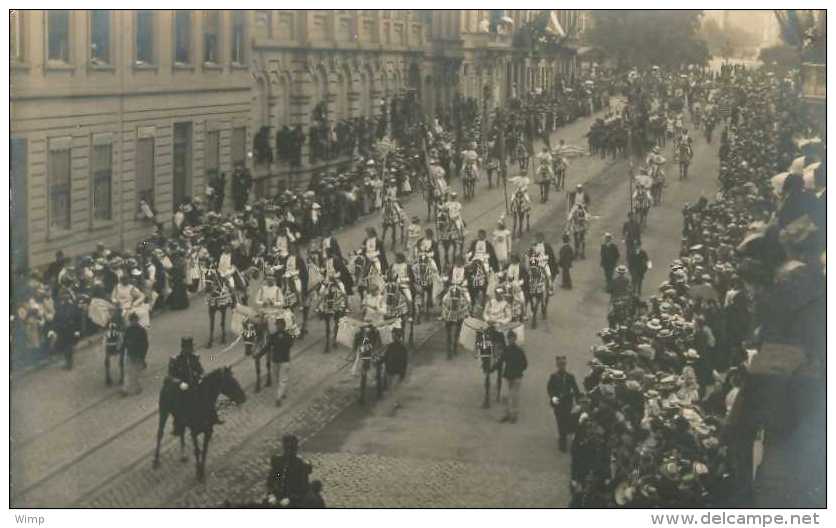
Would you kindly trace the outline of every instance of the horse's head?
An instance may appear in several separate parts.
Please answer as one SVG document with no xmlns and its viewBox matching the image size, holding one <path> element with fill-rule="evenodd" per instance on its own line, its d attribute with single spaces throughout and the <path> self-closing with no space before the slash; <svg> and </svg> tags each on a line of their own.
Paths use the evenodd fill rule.
<svg viewBox="0 0 836 528">
<path fill-rule="evenodd" d="M 239 405 L 244 403 L 247 398 L 244 390 L 234 376 L 230 367 L 223 367 L 211 372 L 209 376 L 216 375 L 218 379 L 218 384 L 219 392 Z"/>
</svg>

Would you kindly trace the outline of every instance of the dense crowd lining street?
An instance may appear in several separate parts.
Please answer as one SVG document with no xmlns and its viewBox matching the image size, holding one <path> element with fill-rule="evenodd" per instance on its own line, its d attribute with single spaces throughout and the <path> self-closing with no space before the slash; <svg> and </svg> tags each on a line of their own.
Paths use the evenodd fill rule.
<svg viewBox="0 0 836 528">
<path fill-rule="evenodd" d="M 108 507 L 107 496 L 118 506 L 165 506 L 193 484 L 176 459 L 176 443 L 166 437 L 165 468 L 152 472 L 149 457 L 156 421 L 156 391 L 169 356 L 175 354 L 184 328 L 200 343 L 206 330 L 205 306 L 198 300 L 188 311 L 171 313 L 154 320 L 144 393 L 137 398 L 121 399 L 116 391 L 103 388 L 100 350 L 96 346 L 78 352 L 76 368 L 69 373 L 53 367 L 13 380 L 14 400 L 26 404 L 13 407 L 13 441 L 18 455 L 12 470 L 19 484 L 12 495 L 19 504 L 88 504 Z M 257 436 L 273 438 L 278 427 L 287 423 L 285 416 L 306 415 L 312 399 L 318 403 L 325 380 L 335 383 L 351 415 L 356 383 L 349 374 L 343 352 L 322 357 L 316 322 L 309 336 L 294 347 L 293 374 L 288 405 L 279 410 L 259 404 L 257 396 L 244 407 L 224 412 L 228 425 L 221 426 L 213 446 L 208 470 L 210 475 L 235 473 L 234 468 L 219 468 L 228 453 L 237 453 L 240 442 L 258 446 Z M 570 370 L 581 373 L 588 348 L 585 344 L 598 324 L 605 314 L 601 272 L 594 257 L 575 266 L 575 289 L 568 292 L 561 290 L 552 298 L 548 320 L 540 330 L 527 333 L 543 375 L 549 371 L 553 351 L 564 352 L 570 357 Z M 627 204 L 628 168 L 624 159 L 602 161 L 594 157 L 577 159 L 570 165 L 567 189 L 582 181 L 595 199 L 589 241 L 592 248 L 605 230 L 617 232 Z M 653 210 L 648 241 L 656 240 L 655 229 L 666 229 L 657 242 L 660 251 L 675 252 L 679 211 L 677 205 L 711 189 L 713 181 L 701 182 L 700 174 L 712 174 L 713 149 L 698 147 L 691 181 L 672 183 L 666 193 L 667 205 Z M 426 371 L 458 372 L 457 376 L 431 376 L 434 384 L 446 379 L 456 388 L 477 395 L 481 384 L 475 363 L 464 350 L 452 364 L 440 361 L 437 348 L 438 324 L 433 322 L 418 327 L 419 342 L 430 339 L 414 352 L 419 364 L 428 356 L 439 358 L 416 370 L 402 390 L 410 401 L 420 400 L 416 391 L 434 393 L 415 387 Z M 470 231 L 493 228 L 505 201 L 501 189 L 487 190 L 481 181 L 476 197 L 463 212 Z M 563 194 L 554 193 L 549 204 L 533 208 L 532 231 L 541 230 L 556 244 L 563 227 L 566 202 Z M 199 352 L 206 368 L 232 363 L 243 386 L 252 388 L 253 366 L 239 347 L 221 353 L 225 346 Z M 548 414 L 537 420 L 528 411 L 522 428 L 537 427 L 541 456 L 553 450 L 554 430 Z M 364 226 L 377 224 L 380 219 L 373 217 L 336 235 L 344 249 L 359 246 Z M 564 139 L 570 144 L 581 144 L 590 120 L 583 120 L 555 133 L 552 140 Z M 59 384 L 68 387 L 64 398 L 55 402 L 36 397 L 47 387 Z M 140 498 L 130 492 L 119 499 L 119 483 L 139 488 L 137 473 L 149 484 Z M 479 421 L 490 417 L 461 399 L 456 411 Z M 522 407 L 542 399 L 537 382 L 527 382 Z M 420 214 L 424 203 L 414 197 L 406 207 L 412 213 Z M 342 420 L 329 429 L 351 431 Z M 408 416 L 413 405 L 407 404 L 397 417 Z M 210 478 L 207 486 L 221 485 L 224 480 Z M 528 238 L 514 243 L 521 249 L 527 246 Z M 326 425 L 329 412 L 326 416 L 312 422 Z M 654 243 L 649 241 L 648 249 L 655 260 Z M 329 415 L 335 417 L 341 411 L 339 404 Z M 550 349 L 556 336 L 561 346 Z M 493 418 L 482 427 L 495 427 Z M 38 416 L 39 420 L 27 420 L 25 416 Z M 269 391 L 260 398 L 269 400 Z"/>
</svg>

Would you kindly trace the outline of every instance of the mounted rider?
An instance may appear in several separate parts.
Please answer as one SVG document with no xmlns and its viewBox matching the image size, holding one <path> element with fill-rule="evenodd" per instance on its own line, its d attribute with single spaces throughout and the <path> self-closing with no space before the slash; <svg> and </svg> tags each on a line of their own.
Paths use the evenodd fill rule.
<svg viewBox="0 0 836 528">
<path fill-rule="evenodd" d="M 490 297 L 485 306 L 483 313 L 483 320 L 491 327 L 492 338 L 495 342 L 499 341 L 504 343 L 503 331 L 497 327 L 507 325 L 512 322 L 513 317 L 512 308 L 505 297 L 505 290 L 499 286 L 494 292 L 494 296 Z"/>
<path fill-rule="evenodd" d="M 464 231 L 465 223 L 462 217 L 462 212 L 463 206 L 458 200 L 458 194 L 455 192 L 449 192 L 447 201 L 445 202 L 443 206 L 446 211 L 451 222 L 462 235 Z"/>
<path fill-rule="evenodd" d="M 438 242 L 434 239 L 434 233 L 432 229 L 428 228 L 425 232 L 425 236 L 418 241 L 417 246 L 417 254 L 418 258 L 427 257 L 432 264 L 432 269 L 435 274 L 439 274 L 440 258 L 440 254 L 438 246 Z"/>
<path fill-rule="evenodd" d="M 198 386 L 204 374 L 204 370 L 199 357 L 194 352 L 193 337 L 182 337 L 181 342 L 181 349 L 179 354 L 170 358 L 168 366 L 168 379 L 178 388 L 175 400 L 174 416 L 175 420 L 174 431 L 176 435 L 181 435 L 185 427 L 184 414 L 189 410 L 189 399 L 194 397 Z M 213 405 L 212 407 L 212 424 L 222 424 Z"/>
<path fill-rule="evenodd" d="M 466 174 L 468 170 L 472 171 L 473 177 L 478 177 L 479 173 L 480 160 L 477 151 L 478 147 L 476 142 L 471 142 L 468 149 L 462 151 L 462 175 Z"/>
<path fill-rule="evenodd" d="M 496 272 L 498 269 L 498 262 L 494 248 L 490 241 L 487 240 L 487 232 L 481 228 L 478 232 L 478 238 L 471 243 L 470 249 L 468 255 L 470 260 L 478 260 L 482 262 L 484 271 L 487 273 L 490 271 Z"/>
<path fill-rule="evenodd" d="M 511 255 L 510 260 L 505 269 L 500 272 L 497 277 L 503 289 L 513 301 L 512 308 L 512 319 L 522 321 L 526 319 L 526 311 L 525 294 L 523 288 L 528 279 L 528 273 L 525 267 L 521 264 L 519 255 L 515 253 Z"/>
<path fill-rule="evenodd" d="M 579 183 L 574 191 L 570 192 L 568 196 L 569 204 L 570 208 L 576 205 L 581 205 L 587 209 L 591 203 L 591 199 L 588 193 L 584 189 L 583 185 Z"/>
<path fill-rule="evenodd" d="M 378 273 L 382 276 L 388 267 L 385 252 L 382 241 L 378 238 L 376 230 L 372 227 L 366 229 L 367 236 L 363 243 L 362 252 L 368 261 L 370 265 L 376 267 Z"/>
<path fill-rule="evenodd" d="M 530 250 L 536 258 L 538 264 L 544 268 L 546 276 L 549 294 L 553 294 L 553 283 L 552 279 L 553 275 L 552 270 L 557 270 L 557 259 L 552 245 L 546 242 L 542 231 L 535 234 L 535 241 Z"/>
<path fill-rule="evenodd" d="M 411 286 L 413 282 L 413 277 L 412 268 L 409 266 L 403 253 L 397 253 L 395 257 L 395 263 L 392 264 L 388 272 L 389 279 L 397 282 L 402 292 L 408 303 L 412 303 L 412 295 Z"/>
</svg>

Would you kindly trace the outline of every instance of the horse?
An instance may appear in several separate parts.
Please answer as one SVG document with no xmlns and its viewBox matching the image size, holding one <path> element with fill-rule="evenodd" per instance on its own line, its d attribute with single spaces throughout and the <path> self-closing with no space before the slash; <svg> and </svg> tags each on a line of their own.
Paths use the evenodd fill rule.
<svg viewBox="0 0 836 528">
<path fill-rule="evenodd" d="M 647 190 L 641 187 L 639 187 L 634 193 L 633 200 L 634 208 L 640 227 L 642 228 L 646 227 L 649 212 L 652 202 L 652 198 Z"/>
<path fill-rule="evenodd" d="M 418 256 L 417 260 L 412 264 L 412 268 L 414 280 L 413 307 L 413 314 L 419 324 L 421 321 L 421 315 L 429 315 L 429 308 L 432 303 L 432 298 L 434 279 L 433 261 L 431 256 L 423 254 Z"/>
<path fill-rule="evenodd" d="M 688 179 L 688 169 L 693 155 L 693 151 L 689 142 L 685 141 L 681 141 L 677 144 L 676 155 L 679 165 L 679 180 Z"/>
<path fill-rule="evenodd" d="M 339 280 L 328 279 L 323 281 L 319 288 L 317 300 L 316 309 L 325 324 L 325 353 L 330 352 L 332 341 L 335 341 L 340 318 L 346 313 L 348 306 L 347 297 Z M 331 326 L 333 320 L 333 338 L 332 336 Z"/>
<path fill-rule="evenodd" d="M 385 380 L 384 371 L 385 367 L 379 333 L 375 327 L 371 324 L 367 324 L 360 328 L 355 338 L 355 344 L 356 358 L 355 367 L 359 367 L 360 373 L 360 403 L 365 405 L 366 397 L 366 390 L 368 379 L 368 372 L 373 366 L 375 369 L 375 376 L 378 400 L 382 397 Z"/>
<path fill-rule="evenodd" d="M 497 331 L 490 327 L 479 329 L 476 330 L 475 343 L 475 349 L 478 355 L 482 372 L 484 377 L 484 396 L 482 408 L 490 408 L 491 373 L 496 371 L 497 382 L 496 401 L 499 402 L 501 394 L 501 371 L 498 367 L 501 356 L 500 340 L 495 337 Z"/>
<path fill-rule="evenodd" d="M 206 275 L 206 296 L 209 318 L 209 340 L 206 348 L 211 348 L 213 344 L 215 321 L 215 317 L 216 313 L 220 312 L 221 345 L 226 343 L 226 312 L 235 305 L 236 301 L 233 292 L 229 286 L 228 282 L 223 278 L 214 270 L 209 270 Z"/>
<path fill-rule="evenodd" d="M 119 382 L 120 386 L 124 381 L 124 371 L 125 355 L 122 347 L 125 328 L 121 317 L 114 316 L 105 330 L 104 347 L 105 356 L 104 361 L 106 377 L 106 385 L 111 386 L 113 382 L 111 375 L 111 357 L 118 356 Z"/>
<path fill-rule="evenodd" d="M 386 236 L 390 229 L 392 234 L 392 249 L 395 249 L 397 240 L 397 226 L 400 226 L 401 241 L 405 242 L 405 224 L 403 214 L 399 209 L 396 201 L 392 198 L 388 198 L 383 202 L 382 213 L 382 229 L 381 240 L 385 245 Z"/>
<path fill-rule="evenodd" d="M 245 356 L 253 358 L 256 372 L 256 381 L 255 392 L 258 393 L 261 389 L 261 362 L 267 351 L 266 345 L 267 325 L 266 320 L 262 317 L 246 317 L 242 323 L 242 330 L 241 335 L 244 345 Z M 271 363 L 269 358 L 265 358 L 266 368 L 266 378 L 265 387 L 270 387 L 272 383 L 271 372 Z"/>
<path fill-rule="evenodd" d="M 402 286 L 396 278 L 392 277 L 387 277 L 383 286 L 384 310 L 384 318 L 388 320 L 396 319 L 400 321 L 400 328 L 405 334 L 408 321 L 410 323 L 411 304 L 402 289 Z M 414 342 L 414 325 L 411 325 L 410 332 L 409 342 L 412 346 Z"/>
<path fill-rule="evenodd" d="M 445 322 L 445 326 L 447 338 L 447 359 L 451 359 L 457 352 L 459 335 L 464 319 L 470 315 L 471 311 L 470 299 L 467 290 L 458 284 L 451 284 L 448 288 L 444 296 L 441 301 L 441 319 Z"/>
<path fill-rule="evenodd" d="M 662 201 L 662 194 L 665 183 L 665 174 L 663 168 L 659 165 L 653 164 L 650 169 L 650 176 L 652 180 L 651 190 L 651 194 L 653 205 L 661 205 Z"/>
<path fill-rule="evenodd" d="M 538 308 L 542 313 L 543 320 L 547 315 L 547 308 L 549 297 L 547 291 L 547 276 L 545 268 L 540 260 L 537 256 L 532 254 L 529 258 L 528 263 L 528 271 L 524 294 L 531 309 L 532 319 L 532 328 L 537 328 L 537 318 Z"/>
<path fill-rule="evenodd" d="M 438 239 L 444 251 L 444 263 L 449 266 L 451 262 L 455 259 L 456 255 L 462 254 L 464 242 L 464 233 L 456 224 L 454 220 L 450 218 L 449 213 L 443 208 L 439 208 L 437 212 L 436 223 L 438 235 Z"/>
<path fill-rule="evenodd" d="M 465 278 L 468 291 L 470 296 L 473 313 L 481 313 L 482 309 L 487 301 L 487 291 L 489 279 L 487 270 L 483 261 L 479 259 L 473 259 L 465 265 Z"/>
<path fill-rule="evenodd" d="M 462 176 L 463 190 L 463 196 L 465 200 L 469 200 L 475 197 L 476 183 L 478 176 L 476 169 L 473 163 L 467 163 L 464 167 Z"/>
<path fill-rule="evenodd" d="M 214 370 L 207 375 L 190 391 L 182 391 L 168 376 L 164 381 L 160 391 L 158 407 L 159 411 L 159 418 L 153 467 L 158 468 L 160 464 L 160 448 L 165 426 L 169 416 L 175 414 L 177 408 L 181 408 L 183 416 L 174 416 L 175 424 L 181 426 L 174 432 L 180 439 L 181 462 L 186 462 L 184 433 L 188 427 L 193 442 L 197 479 L 201 482 L 205 480 L 205 466 L 209 445 L 213 434 L 215 410 L 218 397 L 222 394 L 237 404 L 243 404 L 246 400 L 245 393 L 229 367 L 223 367 Z M 177 398 L 185 398 L 182 407 L 177 406 Z M 202 450 L 198 443 L 198 438 L 202 434 Z"/>
<path fill-rule="evenodd" d="M 512 236 L 515 236 L 519 227 L 519 236 L 522 237 L 523 233 L 523 222 L 525 222 L 526 232 L 530 231 L 530 215 L 531 205 L 523 189 L 517 189 L 514 193 L 510 207 L 513 219 Z"/>
<path fill-rule="evenodd" d="M 586 208 L 582 205 L 575 205 L 570 212 L 567 230 L 572 233 L 575 255 L 581 259 L 585 259 L 585 250 L 586 244 L 585 239 L 588 228 L 589 220 L 589 216 Z"/>
</svg>

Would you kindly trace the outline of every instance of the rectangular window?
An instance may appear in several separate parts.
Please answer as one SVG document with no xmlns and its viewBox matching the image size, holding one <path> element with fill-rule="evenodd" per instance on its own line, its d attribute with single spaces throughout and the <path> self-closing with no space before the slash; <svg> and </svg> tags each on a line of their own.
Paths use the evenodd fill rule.
<svg viewBox="0 0 836 528">
<path fill-rule="evenodd" d="M 137 205 L 142 200 L 144 200 L 153 207 L 154 201 L 154 189 L 155 169 L 154 165 L 155 145 L 155 137 L 144 137 L 137 140 L 135 158 L 135 178 Z"/>
<path fill-rule="evenodd" d="M 58 148 L 50 149 L 48 159 L 49 203 L 49 224 L 50 228 L 69 230 L 71 226 L 71 151 L 68 144 Z"/>
<path fill-rule="evenodd" d="M 93 174 L 93 180 L 92 184 L 93 196 L 93 220 L 111 220 L 112 216 L 112 145 L 108 144 L 94 145 L 92 162 Z"/>
<path fill-rule="evenodd" d="M 204 11 L 204 47 L 203 51 L 205 63 L 211 63 L 215 64 L 220 62 L 219 55 L 220 19 L 220 11 Z"/>
<path fill-rule="evenodd" d="M 173 201 L 175 205 L 179 205 L 183 201 L 185 197 L 191 195 L 192 187 L 192 123 L 175 123 L 173 134 Z"/>
<path fill-rule="evenodd" d="M 23 43 L 23 14 L 17 10 L 10 10 L 10 62 L 24 62 Z"/>
<path fill-rule="evenodd" d="M 231 50 L 231 61 L 233 64 L 244 65 L 246 60 L 245 53 L 245 44 L 244 40 L 245 36 L 244 29 L 245 31 L 244 11 L 236 10 L 232 12 L 232 27 Z"/>
<path fill-rule="evenodd" d="M 48 33 L 48 60 L 58 62 L 69 63 L 70 59 L 69 36 L 69 31 L 70 11 L 66 10 L 49 10 L 47 15 Z"/>
<path fill-rule="evenodd" d="M 272 11 L 263 10 L 261 11 L 256 11 L 255 16 L 255 38 L 260 39 L 272 39 Z"/>
<path fill-rule="evenodd" d="M 233 166 L 241 166 L 245 165 L 246 151 L 246 127 L 241 127 L 232 129 L 231 150 L 231 160 Z"/>
<path fill-rule="evenodd" d="M 136 33 L 136 62 L 142 64 L 154 64 L 154 12 L 149 10 L 143 10 L 136 13 L 135 25 Z"/>
<path fill-rule="evenodd" d="M 206 159 L 205 163 L 206 167 L 206 179 L 207 183 L 211 183 L 219 174 L 220 162 L 219 156 L 220 148 L 220 131 L 209 131 L 206 135 Z"/>
<path fill-rule="evenodd" d="M 105 10 L 93 10 L 90 15 L 91 34 L 90 51 L 91 62 L 97 63 L 110 64 L 110 12 Z"/>
<path fill-rule="evenodd" d="M 182 64 L 191 64 L 191 12 L 180 10 L 175 12 L 175 63 Z"/>
</svg>

